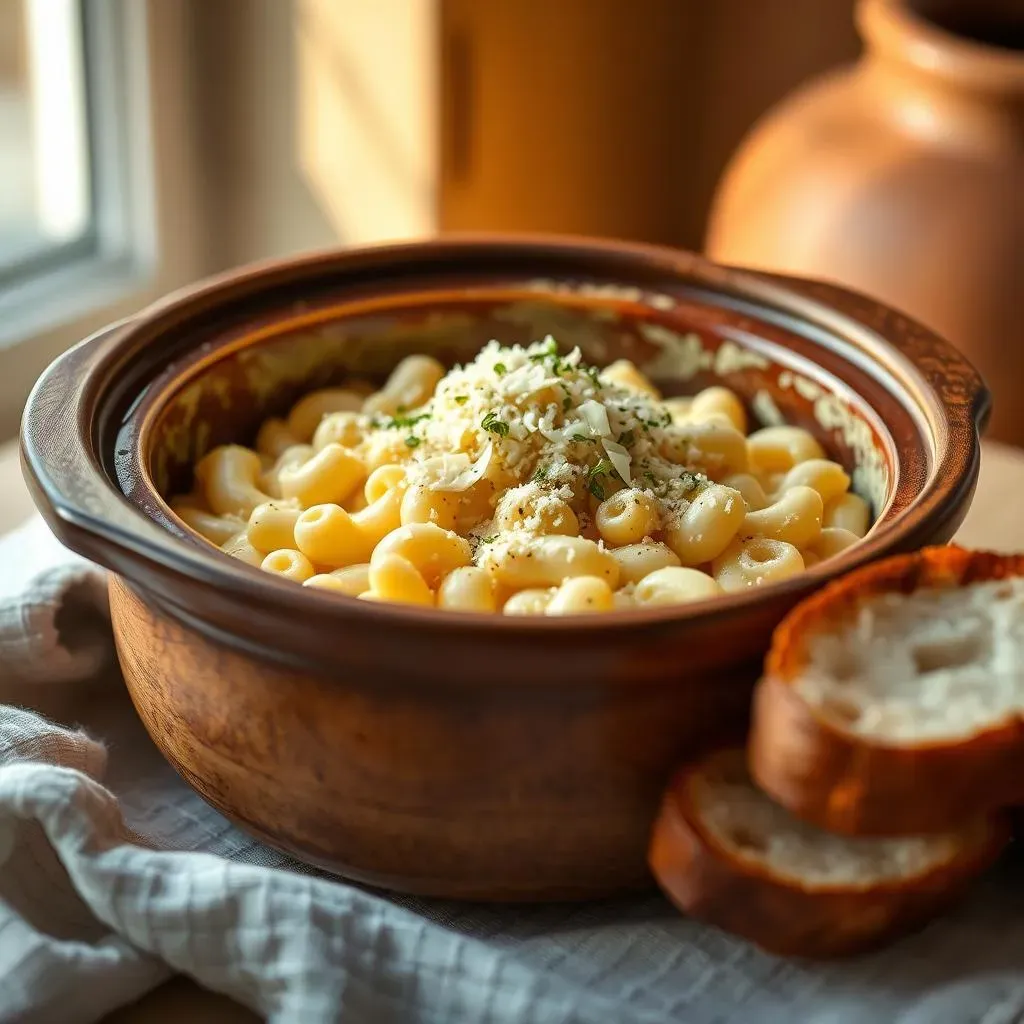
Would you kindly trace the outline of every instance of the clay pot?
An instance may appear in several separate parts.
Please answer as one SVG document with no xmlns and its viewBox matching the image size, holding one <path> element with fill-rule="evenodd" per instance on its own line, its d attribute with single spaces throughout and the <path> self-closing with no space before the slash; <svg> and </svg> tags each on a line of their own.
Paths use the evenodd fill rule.
<svg viewBox="0 0 1024 1024">
<path fill-rule="evenodd" d="M 966 513 L 976 482 L 988 395 L 974 370 L 945 342 L 881 305 L 829 285 L 767 278 L 726 270 L 677 250 L 578 239 L 497 237 L 330 251 L 242 269 L 179 293 L 66 352 L 39 380 L 27 405 L 22 448 L 28 483 L 43 514 L 64 544 L 110 569 L 111 617 L 125 682 L 150 736 L 183 778 L 214 806 L 261 839 L 311 863 L 367 883 L 434 896 L 532 900 L 603 896 L 649 885 L 645 852 L 661 793 L 674 768 L 716 737 L 743 730 L 752 688 L 774 627 L 798 601 L 840 574 L 887 555 L 950 539 Z M 283 413 L 302 392 L 356 375 L 379 380 L 409 352 L 430 352 L 448 364 L 468 361 L 489 338 L 518 343 L 551 333 L 595 362 L 631 358 L 669 395 L 728 382 L 767 423 L 769 415 L 811 430 L 873 500 L 877 521 L 864 541 L 794 577 L 705 601 L 589 616 L 487 616 L 369 602 L 301 587 L 223 555 L 176 519 L 164 498 L 190 488 L 193 462 L 217 443 L 250 440 L 265 417 Z"/>
<path fill-rule="evenodd" d="M 1019 0 L 859 0 L 856 19 L 867 50 L 861 61 L 804 87 L 764 118 L 743 144 L 722 181 L 712 211 L 706 248 L 715 261 L 833 280 L 865 292 L 920 319 L 960 347 L 991 383 L 995 402 L 991 433 L 1001 439 L 1024 444 L 1024 404 L 1017 398 L 1024 381 L 1024 335 L 1019 288 L 1024 281 L 1024 4 Z"/>
</svg>

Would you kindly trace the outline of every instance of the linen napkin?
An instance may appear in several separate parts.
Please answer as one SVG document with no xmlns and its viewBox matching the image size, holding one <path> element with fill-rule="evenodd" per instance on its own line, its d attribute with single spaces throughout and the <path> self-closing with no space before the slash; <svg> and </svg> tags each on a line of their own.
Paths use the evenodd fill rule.
<svg viewBox="0 0 1024 1024">
<path fill-rule="evenodd" d="M 578 905 L 497 907 L 407 899 L 376 892 L 304 868 L 241 833 L 179 781 L 144 734 L 116 672 L 101 573 L 62 549 L 37 519 L 0 542 L 0 790 L 0 1021 L 94 1021 L 181 971 L 274 1021 L 585 1024 L 686 1022 L 690 1024 L 897 1021 L 903 1024 L 1000 1024 L 1024 1020 L 1024 866 L 1010 857 L 953 913 L 886 951 L 849 962 L 822 965 L 780 960 L 681 916 L 658 896 Z"/>
</svg>

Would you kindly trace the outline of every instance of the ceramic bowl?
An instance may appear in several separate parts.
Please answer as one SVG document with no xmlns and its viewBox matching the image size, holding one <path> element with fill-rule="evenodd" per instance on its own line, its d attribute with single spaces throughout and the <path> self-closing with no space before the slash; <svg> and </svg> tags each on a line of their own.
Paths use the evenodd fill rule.
<svg viewBox="0 0 1024 1024">
<path fill-rule="evenodd" d="M 645 847 L 660 793 L 676 764 L 711 734 L 743 727 L 751 689 L 773 627 L 799 599 L 834 576 L 877 557 L 950 539 L 967 510 L 979 469 L 979 431 L 988 413 L 988 395 L 976 372 L 952 347 L 896 312 L 832 286 L 753 276 L 677 251 L 581 239 L 460 238 L 426 243 L 322 253 L 239 270 L 177 294 L 68 351 L 41 377 L 29 401 L 23 429 L 23 462 L 36 502 L 59 538 L 109 570 L 112 619 L 125 681 L 144 724 L 168 760 L 206 800 L 251 833 L 301 859 L 363 882 L 415 893 L 488 899 L 582 898 L 646 886 Z M 407 352 L 430 351 L 446 362 L 469 359 L 488 338 L 525 342 L 550 333 L 597 364 L 628 356 L 670 393 L 686 393 L 722 379 L 744 396 L 757 420 L 805 425 L 854 472 L 855 484 L 874 503 L 877 522 L 863 543 L 793 579 L 694 605 L 563 619 L 479 616 L 362 602 L 301 587 L 231 560 L 190 533 L 167 508 L 166 496 L 188 488 L 193 461 L 217 442 L 250 442 L 261 419 L 285 409 L 301 392 L 353 372 L 380 378 Z"/>
</svg>

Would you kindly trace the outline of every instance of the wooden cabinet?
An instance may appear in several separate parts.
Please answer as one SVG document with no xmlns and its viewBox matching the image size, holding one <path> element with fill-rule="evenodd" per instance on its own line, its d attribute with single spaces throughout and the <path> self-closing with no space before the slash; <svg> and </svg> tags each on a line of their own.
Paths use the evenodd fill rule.
<svg viewBox="0 0 1024 1024">
<path fill-rule="evenodd" d="M 338 239 L 355 244 L 399 237 L 421 237 L 437 230 L 533 230 L 615 235 L 700 248 L 712 189 L 728 157 L 754 119 L 797 83 L 857 53 L 850 0 L 222 0 L 206 3 L 191 4 L 197 38 L 197 106 L 209 166 L 210 216 L 220 224 L 217 259 L 227 264 Z"/>
<path fill-rule="evenodd" d="M 483 4 L 475 0 L 451 0 L 441 6 L 442 127 L 438 219 L 442 229 L 534 229 L 636 237 L 665 242 L 677 241 L 688 189 L 687 139 L 692 133 L 696 106 L 687 101 L 697 29 L 694 4 L 661 0 L 521 0 Z"/>
</svg>

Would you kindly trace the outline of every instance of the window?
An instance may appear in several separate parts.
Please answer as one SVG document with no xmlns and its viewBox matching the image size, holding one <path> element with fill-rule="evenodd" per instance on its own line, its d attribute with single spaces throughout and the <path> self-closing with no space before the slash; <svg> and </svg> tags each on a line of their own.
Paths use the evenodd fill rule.
<svg viewBox="0 0 1024 1024">
<path fill-rule="evenodd" d="M 92 228 L 92 207 L 85 82 L 82 11 L 78 0 L 5 0 L 0 5 L 0 179 L 5 185 L 0 191 L 0 282 L 9 281 L 88 247 Z"/>
<path fill-rule="evenodd" d="M 63 350 L 102 327 L 130 315 L 163 294 L 210 271 L 205 261 L 190 62 L 192 5 L 164 0 L 0 0 L 0 442 L 15 436 L 25 398 L 39 373 Z"/>
</svg>

